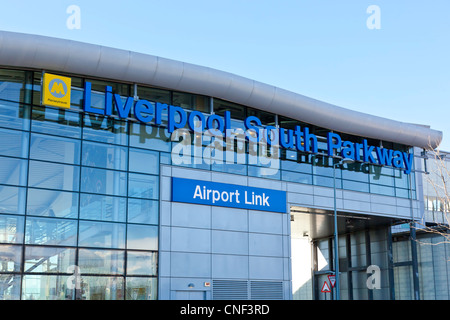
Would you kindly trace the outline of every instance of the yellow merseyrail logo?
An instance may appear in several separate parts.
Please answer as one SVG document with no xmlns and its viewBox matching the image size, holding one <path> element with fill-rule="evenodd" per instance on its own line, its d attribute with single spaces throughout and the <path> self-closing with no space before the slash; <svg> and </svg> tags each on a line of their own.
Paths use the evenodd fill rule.
<svg viewBox="0 0 450 320">
<path fill-rule="evenodd" d="M 43 78 L 42 93 L 42 104 L 48 106 L 54 106 L 64 108 L 70 108 L 71 84 L 71 78 L 47 73 L 45 73 Z"/>
</svg>

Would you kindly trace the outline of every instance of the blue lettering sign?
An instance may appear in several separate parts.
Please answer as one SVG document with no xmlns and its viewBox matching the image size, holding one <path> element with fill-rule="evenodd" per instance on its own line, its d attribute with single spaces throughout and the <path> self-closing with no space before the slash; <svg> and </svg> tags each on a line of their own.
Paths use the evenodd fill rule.
<svg viewBox="0 0 450 320">
<path fill-rule="evenodd" d="M 172 201 L 205 205 L 238 208 L 245 209 L 286 213 L 286 192 L 277 190 L 252 187 L 206 181 L 172 177 Z"/>
</svg>

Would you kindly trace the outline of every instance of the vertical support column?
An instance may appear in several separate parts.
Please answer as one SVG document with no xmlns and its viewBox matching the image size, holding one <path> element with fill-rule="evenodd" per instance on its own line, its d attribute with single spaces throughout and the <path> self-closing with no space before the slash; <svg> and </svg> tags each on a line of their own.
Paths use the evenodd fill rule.
<svg viewBox="0 0 450 320">
<path fill-rule="evenodd" d="M 349 300 L 353 300 L 353 287 L 352 270 L 352 266 L 351 247 L 351 234 L 348 233 L 346 236 L 346 242 L 347 262 L 347 276 L 348 294 L 348 298 Z"/>
<path fill-rule="evenodd" d="M 414 297 L 414 300 L 420 300 L 419 278 L 418 263 L 417 249 L 416 240 L 416 232 L 414 222 L 413 220 L 410 225 L 410 235 L 411 247 L 412 269 Z"/>
<path fill-rule="evenodd" d="M 369 230 L 365 230 L 365 237 L 366 255 L 366 266 L 368 267 L 372 264 L 371 253 L 370 232 Z M 368 287 L 368 298 L 369 300 L 373 300 L 373 289 L 369 289 Z"/>
</svg>

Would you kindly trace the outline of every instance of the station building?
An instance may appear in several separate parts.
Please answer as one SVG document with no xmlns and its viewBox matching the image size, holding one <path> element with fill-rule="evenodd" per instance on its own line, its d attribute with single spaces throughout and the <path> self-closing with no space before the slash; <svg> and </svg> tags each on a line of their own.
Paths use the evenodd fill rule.
<svg viewBox="0 0 450 320">
<path fill-rule="evenodd" d="M 143 300 L 200 299 L 435 299 L 448 298 L 448 286 L 437 292 L 435 282 L 421 279 L 423 261 L 416 239 L 418 235 L 413 222 L 423 218 L 425 205 L 423 191 L 424 149 L 437 148 L 443 134 L 426 126 L 400 122 L 346 109 L 263 83 L 218 70 L 140 53 L 62 39 L 0 31 L 0 298 L 5 300 L 52 299 Z M 449 281 L 449 266 L 439 253 L 426 266 L 441 266 L 435 273 Z M 338 282 L 330 282 L 338 270 Z"/>
</svg>

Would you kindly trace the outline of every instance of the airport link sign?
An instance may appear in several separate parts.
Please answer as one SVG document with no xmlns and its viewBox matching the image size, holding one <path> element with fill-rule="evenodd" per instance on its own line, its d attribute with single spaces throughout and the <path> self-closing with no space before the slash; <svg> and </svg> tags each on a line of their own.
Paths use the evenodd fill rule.
<svg viewBox="0 0 450 320">
<path fill-rule="evenodd" d="M 286 192 L 277 190 L 229 184 L 172 177 L 172 202 L 179 202 L 205 205 L 237 208 L 253 210 L 266 211 L 282 213 L 286 213 Z"/>
<path fill-rule="evenodd" d="M 167 114 L 167 128 L 169 133 L 179 130 L 183 130 L 187 125 L 191 131 L 198 133 L 209 131 L 227 137 L 236 134 L 236 129 L 231 129 L 231 114 L 226 110 L 223 117 L 215 114 L 206 115 L 198 111 L 192 111 L 188 113 L 181 107 L 130 97 L 123 98 L 118 94 L 114 94 L 111 86 L 105 86 L 104 109 L 94 108 L 91 103 L 92 87 L 90 82 L 85 81 L 84 90 L 83 111 L 95 114 L 109 116 L 113 115 L 113 108 L 115 108 L 114 114 L 120 118 L 128 118 L 132 113 L 138 121 L 147 124 L 161 125 L 163 121 L 163 114 Z M 369 145 L 366 138 L 360 143 L 340 139 L 340 135 L 334 132 L 327 132 L 327 155 L 331 157 L 337 155 L 359 162 L 370 163 L 383 166 L 390 166 L 401 169 L 407 174 L 411 172 L 413 164 L 413 154 L 391 149 Z M 252 142 L 259 143 L 265 142 L 268 147 L 276 145 L 278 147 L 296 150 L 313 154 L 318 154 L 318 139 L 306 126 L 302 127 L 298 125 L 293 129 L 278 128 L 273 126 L 263 126 L 260 119 L 255 116 L 249 116 L 243 121 L 246 129 L 245 138 Z M 64 86 L 59 82 L 55 82 L 58 77 L 62 80 L 66 78 L 54 75 L 53 86 L 60 93 Z M 47 88 L 52 83 L 44 83 L 42 87 Z"/>
</svg>

